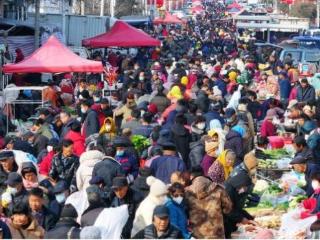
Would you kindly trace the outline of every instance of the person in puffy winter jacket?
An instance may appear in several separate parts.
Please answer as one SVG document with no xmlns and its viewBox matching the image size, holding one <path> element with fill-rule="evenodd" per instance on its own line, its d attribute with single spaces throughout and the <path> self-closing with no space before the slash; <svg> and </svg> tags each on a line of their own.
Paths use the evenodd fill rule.
<svg viewBox="0 0 320 240">
<path fill-rule="evenodd" d="M 52 160 L 55 154 L 57 153 L 58 149 L 59 141 L 56 139 L 52 139 L 48 142 L 47 149 L 47 154 L 43 157 L 41 161 L 38 165 L 39 169 L 39 173 L 42 175 L 47 176 L 49 175 L 50 167 L 51 169 Z"/>
<path fill-rule="evenodd" d="M 135 236 L 136 232 L 137 233 L 149 225 L 152 224 L 153 214 L 153 210 L 154 210 L 156 206 L 161 205 L 165 203 L 165 199 L 167 192 L 167 187 L 165 183 L 158 179 L 154 177 L 151 176 L 147 178 L 147 183 L 150 187 L 150 191 L 148 195 L 140 204 L 136 212 L 135 218 L 133 224 L 133 228 L 131 234 L 131 236 Z"/>
<path fill-rule="evenodd" d="M 83 189 L 85 189 L 90 186 L 89 182 L 92 177 L 92 173 L 95 165 L 103 160 L 104 156 L 105 155 L 101 152 L 97 150 L 93 150 L 85 152 L 81 155 L 79 162 L 81 162 L 80 163 L 79 167 L 76 173 L 76 181 L 78 190 L 80 191 Z"/>
<path fill-rule="evenodd" d="M 151 172 L 152 170 L 152 175 L 156 177 L 162 181 L 167 184 L 169 184 L 172 173 L 177 171 L 184 172 L 186 168 L 184 163 L 182 159 L 178 157 L 177 156 L 176 148 L 174 144 L 169 142 L 165 142 L 167 143 L 161 143 L 161 145 L 163 149 L 163 155 L 158 157 L 153 160 L 150 166 Z"/>
<path fill-rule="evenodd" d="M 190 169 L 191 169 L 200 165 L 203 157 L 205 153 L 204 140 L 202 139 L 198 140 L 200 141 L 190 143 L 190 154 L 189 152 Z"/>
<path fill-rule="evenodd" d="M 223 215 L 229 213 L 232 209 L 232 203 L 226 191 L 221 185 L 213 183 L 207 178 L 202 176 L 199 176 L 194 179 L 191 185 L 186 193 L 186 198 L 188 206 L 190 206 L 189 211 L 190 220 L 191 228 L 193 231 L 192 235 L 196 238 L 223 239 L 225 238 L 224 222 Z"/>
<path fill-rule="evenodd" d="M 115 138 L 116 134 L 116 125 L 114 119 L 110 117 L 109 117 L 107 118 L 106 118 L 101 126 L 101 128 L 99 132 L 99 134 L 104 134 L 105 137 L 109 140 L 113 140 Z"/>
<path fill-rule="evenodd" d="M 190 141 L 191 143 L 191 135 L 188 130 L 183 126 L 187 124 L 187 119 L 185 118 L 183 114 L 177 114 L 175 120 L 175 124 L 172 126 L 171 130 L 173 134 L 173 141 L 175 144 L 177 148 L 177 153 L 178 151 L 181 155 L 184 162 L 187 166 L 191 166 L 190 165 L 188 157 L 190 151 L 189 146 Z"/>
<path fill-rule="evenodd" d="M 76 121 L 74 121 L 71 126 L 71 128 L 69 132 L 65 135 L 65 139 L 69 139 L 73 141 L 73 154 L 77 156 L 78 157 L 80 157 L 83 152 L 85 152 L 85 139 L 81 134 L 81 126 L 80 122 Z"/>
<path fill-rule="evenodd" d="M 140 231 L 132 238 L 136 239 L 182 239 L 183 237 L 181 231 L 173 224 L 171 224 L 169 216 L 169 210 L 166 206 L 160 205 L 154 209 L 153 216 L 153 220 L 152 224 L 149 225 Z"/>
<path fill-rule="evenodd" d="M 188 219 L 186 211 L 185 203 L 184 198 L 185 196 L 184 187 L 182 184 L 175 182 L 169 188 L 169 195 L 168 199 L 165 204 L 165 205 L 169 210 L 170 223 L 177 227 L 182 233 L 184 238 L 186 239 L 190 238 L 191 235 L 188 230 Z"/>
<path fill-rule="evenodd" d="M 236 159 L 235 166 L 239 165 L 242 162 L 244 154 L 243 144 L 242 137 L 245 133 L 244 134 L 244 129 L 238 126 L 236 126 L 236 127 L 230 130 L 226 136 L 225 149 L 229 149 L 236 153 Z"/>
<path fill-rule="evenodd" d="M 49 174 L 50 177 L 57 182 L 61 180 L 62 180 L 66 181 L 69 186 L 71 185 L 76 186 L 76 179 L 75 175 L 79 165 L 79 159 L 77 156 L 73 155 L 73 142 L 70 140 L 66 139 L 62 141 L 62 151 L 55 155 L 52 161 L 52 165 Z"/>
</svg>

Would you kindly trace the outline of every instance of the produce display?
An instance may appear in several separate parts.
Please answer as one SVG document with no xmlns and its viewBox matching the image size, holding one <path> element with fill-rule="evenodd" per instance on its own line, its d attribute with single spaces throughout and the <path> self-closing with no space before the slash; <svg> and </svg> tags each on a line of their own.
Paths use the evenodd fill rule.
<svg viewBox="0 0 320 240">
<path fill-rule="evenodd" d="M 280 159 L 284 157 L 290 157 L 290 155 L 287 151 L 286 149 L 268 149 L 263 151 L 265 152 L 263 153 L 267 154 L 270 159 Z"/>
<path fill-rule="evenodd" d="M 271 216 L 267 216 L 259 217 L 255 218 L 255 220 L 258 224 L 260 227 L 270 229 L 279 229 L 281 225 L 281 216 L 277 215 L 273 215 Z"/>
<path fill-rule="evenodd" d="M 253 191 L 255 193 L 260 195 L 264 194 L 262 193 L 267 190 L 269 186 L 268 182 L 265 180 L 257 180 L 257 182 L 255 184 Z"/>
<path fill-rule="evenodd" d="M 259 200 L 258 206 L 253 204 L 251 208 L 249 203 L 245 210 L 254 217 L 255 224 L 247 225 L 241 225 L 239 235 L 242 238 L 254 238 L 257 233 L 265 230 L 273 232 L 275 238 L 282 239 L 304 237 L 306 237 L 306 229 L 312 222 L 307 218 L 306 220 L 298 218 L 291 214 L 292 211 L 296 211 L 303 200 L 307 198 L 306 194 L 302 188 L 306 184 L 304 175 L 293 171 L 287 172 L 283 172 L 287 167 L 291 159 L 287 157 L 288 153 L 283 149 L 279 149 L 275 150 L 267 150 L 266 153 L 269 154 L 270 158 L 266 160 L 259 159 L 259 168 L 262 170 L 258 177 L 263 178 L 256 181 L 253 193 L 257 195 Z M 272 178 L 272 173 L 281 174 L 275 178 Z M 282 228 L 290 223 L 295 224 L 287 228 Z M 263 173 L 263 169 L 267 170 L 265 175 Z M 286 220 L 284 221 L 284 215 Z"/>
<path fill-rule="evenodd" d="M 292 209 L 296 208 L 303 200 L 307 199 L 307 196 L 305 195 L 298 195 L 294 197 L 290 200 L 289 204 L 289 208 Z"/>
<path fill-rule="evenodd" d="M 287 169 L 289 168 L 289 164 L 291 160 L 290 155 L 286 150 L 287 149 L 274 149 L 270 150 L 265 150 L 264 153 L 269 157 L 266 159 L 259 159 L 258 162 L 258 168 L 263 169 Z"/>
<path fill-rule="evenodd" d="M 271 159 L 267 159 L 265 160 L 259 159 L 258 164 L 258 168 L 265 169 L 273 169 L 277 168 L 277 162 L 275 160 Z"/>
</svg>

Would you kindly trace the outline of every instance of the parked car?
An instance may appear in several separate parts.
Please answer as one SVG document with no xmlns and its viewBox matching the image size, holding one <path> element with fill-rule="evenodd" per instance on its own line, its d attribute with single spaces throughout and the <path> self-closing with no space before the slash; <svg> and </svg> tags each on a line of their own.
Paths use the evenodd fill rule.
<svg viewBox="0 0 320 240">
<path fill-rule="evenodd" d="M 308 36 L 295 36 L 297 37 L 293 37 L 293 41 L 294 40 L 298 42 L 298 47 L 302 48 L 315 49 L 313 48 L 320 49 L 320 37 Z"/>
</svg>

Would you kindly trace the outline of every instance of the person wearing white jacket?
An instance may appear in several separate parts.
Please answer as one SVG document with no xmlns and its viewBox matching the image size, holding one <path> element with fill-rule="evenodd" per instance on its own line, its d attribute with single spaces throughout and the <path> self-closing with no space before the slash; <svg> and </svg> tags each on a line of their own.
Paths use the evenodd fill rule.
<svg viewBox="0 0 320 240">
<path fill-rule="evenodd" d="M 79 160 L 80 164 L 80 165 L 76 173 L 76 181 L 78 190 L 80 191 L 90 186 L 89 182 L 92 177 L 92 174 L 94 166 L 98 163 L 102 161 L 104 157 L 103 153 L 97 150 L 90 150 L 86 152 L 85 152 L 81 155 Z"/>
<path fill-rule="evenodd" d="M 241 97 L 241 91 L 243 88 L 243 86 L 242 85 L 238 85 L 238 89 L 234 92 L 226 108 L 234 108 L 232 109 L 237 110 L 239 103 L 239 101 Z"/>
<path fill-rule="evenodd" d="M 136 212 L 135 217 L 133 224 L 133 228 L 131 234 L 131 236 L 135 236 L 139 231 L 143 229 L 147 226 L 151 224 L 152 224 L 153 212 L 154 208 L 159 205 L 163 205 L 165 203 L 166 199 L 167 189 L 167 185 L 160 180 L 152 176 L 150 176 L 146 179 L 147 183 L 150 187 L 150 191 L 148 195 L 141 203 L 139 207 Z"/>
</svg>

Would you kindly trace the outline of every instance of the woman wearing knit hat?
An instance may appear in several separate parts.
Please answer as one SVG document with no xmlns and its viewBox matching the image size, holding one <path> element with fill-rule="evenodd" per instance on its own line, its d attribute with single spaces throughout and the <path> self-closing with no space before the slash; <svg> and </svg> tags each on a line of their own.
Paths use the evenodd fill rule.
<svg viewBox="0 0 320 240">
<path fill-rule="evenodd" d="M 133 228 L 131 234 L 131 236 L 133 236 L 138 232 L 143 229 L 147 226 L 151 224 L 152 224 L 153 210 L 154 210 L 156 206 L 164 204 L 166 199 L 167 189 L 168 191 L 166 184 L 164 183 L 160 180 L 150 175 L 147 179 L 147 183 L 150 187 L 150 191 L 148 195 L 141 203 L 139 207 L 136 212 L 135 218 L 133 224 Z"/>
<path fill-rule="evenodd" d="M 188 82 L 188 77 L 187 76 L 183 76 L 181 79 L 181 83 L 182 85 L 187 86 Z"/>
<path fill-rule="evenodd" d="M 174 100 L 178 100 L 183 98 L 183 96 L 181 92 L 181 89 L 177 86 L 173 86 L 169 92 L 168 91 L 167 98 L 171 100 L 171 101 Z"/>
</svg>

